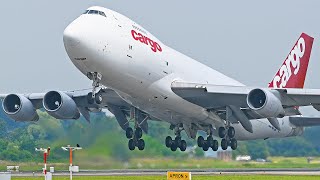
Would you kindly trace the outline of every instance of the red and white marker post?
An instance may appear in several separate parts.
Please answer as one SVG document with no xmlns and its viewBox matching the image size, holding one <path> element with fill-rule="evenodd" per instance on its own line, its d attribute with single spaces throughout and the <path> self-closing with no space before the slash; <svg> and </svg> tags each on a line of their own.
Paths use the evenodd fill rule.
<svg viewBox="0 0 320 180">
<path fill-rule="evenodd" d="M 50 147 L 46 148 L 47 149 L 43 148 L 35 148 L 35 151 L 39 152 L 43 152 L 44 161 L 44 165 L 43 172 L 45 179 L 46 180 L 47 176 L 47 157 L 49 156 L 50 152 Z"/>
<path fill-rule="evenodd" d="M 73 151 L 77 150 L 81 150 L 82 149 L 78 144 L 76 147 L 72 147 L 69 145 L 65 146 L 67 147 L 62 147 L 63 150 L 68 151 L 69 151 L 69 166 L 70 176 L 70 180 L 72 180 L 73 164 L 73 156 L 72 158 L 73 154 Z"/>
</svg>

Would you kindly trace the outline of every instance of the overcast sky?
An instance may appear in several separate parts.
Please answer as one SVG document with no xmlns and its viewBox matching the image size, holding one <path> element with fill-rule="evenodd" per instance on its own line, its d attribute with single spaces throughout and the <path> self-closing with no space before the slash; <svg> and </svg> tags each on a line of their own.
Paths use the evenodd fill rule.
<svg viewBox="0 0 320 180">
<path fill-rule="evenodd" d="M 23 92 L 43 92 L 49 90 L 69 90 L 90 87 L 90 81 L 75 68 L 69 59 L 65 51 L 62 39 L 63 32 L 66 26 L 76 18 L 90 6 L 97 5 L 112 9 L 132 19 L 156 36 L 164 43 L 173 48 L 247 85 L 265 87 L 272 78 L 301 33 L 305 32 L 315 38 L 309 69 L 305 86 L 309 88 L 320 88 L 320 53 L 319 42 L 320 28 L 319 13 L 320 1 L 283 0 L 255 1 L 244 0 L 240 1 L 207 1 L 165 0 L 157 1 L 143 0 L 127 1 L 121 0 L 33 0 L 23 1 L 19 0 L 1 1 L 0 22 L 0 48 L 1 61 L 0 82 L 0 93 Z"/>
</svg>

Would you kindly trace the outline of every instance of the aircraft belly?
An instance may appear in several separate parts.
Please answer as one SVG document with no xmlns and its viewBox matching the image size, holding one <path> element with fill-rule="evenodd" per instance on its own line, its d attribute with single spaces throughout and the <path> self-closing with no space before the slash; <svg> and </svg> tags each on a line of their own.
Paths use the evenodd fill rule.
<svg viewBox="0 0 320 180">
<path fill-rule="evenodd" d="M 154 93 L 148 91 L 144 91 L 143 95 L 139 95 L 135 93 L 134 97 L 125 93 L 120 93 L 119 91 L 119 95 L 126 101 L 136 107 L 152 116 L 162 120 L 173 124 L 182 123 L 190 124 L 194 119 L 195 117 L 196 119 L 198 114 L 197 108 L 200 112 L 201 110 L 196 105 L 192 105 L 192 106 L 184 104 L 183 100 L 179 100 L 169 99 L 161 96 L 154 99 L 155 98 L 149 95 Z M 153 99 L 148 98 L 148 97 L 152 97 Z M 194 113 L 196 114 L 192 114 L 192 112 Z"/>
</svg>

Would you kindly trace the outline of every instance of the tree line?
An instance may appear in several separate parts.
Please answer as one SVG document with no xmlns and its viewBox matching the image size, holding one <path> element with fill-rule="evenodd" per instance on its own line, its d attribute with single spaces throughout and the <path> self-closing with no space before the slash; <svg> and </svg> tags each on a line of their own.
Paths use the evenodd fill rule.
<svg viewBox="0 0 320 180">
<path fill-rule="evenodd" d="M 128 140 L 125 137 L 124 131 L 120 128 L 114 117 L 107 117 L 104 113 L 92 114 L 92 120 L 90 124 L 86 122 L 82 117 L 80 120 L 57 120 L 47 114 L 47 113 L 39 111 L 40 120 L 37 122 L 15 122 L 7 118 L 4 114 L 0 112 L 0 159 L 11 161 L 41 161 L 42 157 L 33 149 L 36 147 L 51 147 L 52 151 L 50 158 L 51 161 L 60 161 L 67 158 L 68 154 L 62 151 L 61 146 L 79 144 L 84 148 L 85 152 L 96 155 L 105 156 L 121 161 L 126 161 L 133 157 L 162 157 L 166 156 L 170 157 L 187 157 L 189 154 L 178 151 L 174 152 L 165 147 L 164 140 L 167 135 L 173 135 L 173 131 L 169 129 L 169 124 L 164 122 L 156 122 L 150 121 L 149 126 L 149 134 L 144 136 L 146 143 L 146 147 L 144 151 L 129 151 L 127 147 Z M 248 141 L 241 141 L 237 150 L 233 151 L 233 155 L 250 155 L 254 158 L 266 158 L 270 156 L 320 156 L 320 143 L 317 138 L 320 127 L 313 127 L 307 128 L 303 136 L 280 139 L 275 139 Z M 196 141 L 190 139 L 183 133 L 184 139 L 186 139 L 189 146 L 196 146 Z M 204 153 L 200 148 L 196 148 L 196 157 L 203 157 Z"/>
</svg>

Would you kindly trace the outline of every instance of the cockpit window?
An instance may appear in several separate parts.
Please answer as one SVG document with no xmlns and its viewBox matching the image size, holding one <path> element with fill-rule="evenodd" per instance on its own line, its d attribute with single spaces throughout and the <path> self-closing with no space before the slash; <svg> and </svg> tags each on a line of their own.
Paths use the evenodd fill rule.
<svg viewBox="0 0 320 180">
<path fill-rule="evenodd" d="M 90 10 L 88 14 L 99 14 L 99 11 L 95 10 Z"/>
<path fill-rule="evenodd" d="M 105 13 L 101 11 L 99 11 L 99 14 L 105 17 L 106 17 Z"/>
<path fill-rule="evenodd" d="M 106 17 L 105 13 L 101 11 L 95 10 L 87 10 L 82 14 L 91 14 L 100 15 Z"/>
</svg>

